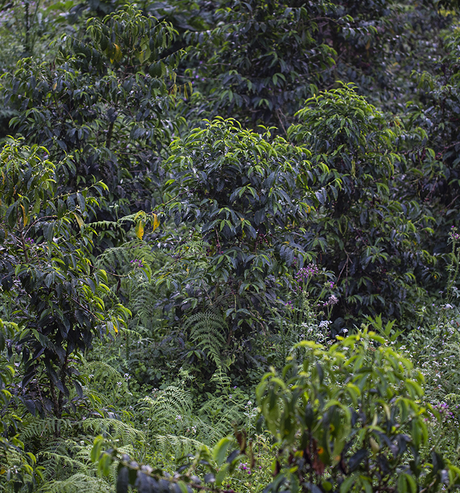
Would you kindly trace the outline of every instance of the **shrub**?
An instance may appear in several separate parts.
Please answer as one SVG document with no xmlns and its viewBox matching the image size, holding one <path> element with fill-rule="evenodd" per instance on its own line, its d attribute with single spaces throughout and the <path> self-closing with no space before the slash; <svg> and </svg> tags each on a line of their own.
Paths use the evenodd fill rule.
<svg viewBox="0 0 460 493">
<path fill-rule="evenodd" d="M 411 362 L 384 344 L 384 338 L 366 331 L 339 340 L 328 349 L 312 342 L 304 341 L 296 345 L 293 354 L 281 374 L 273 371 L 265 376 L 257 390 L 257 399 L 265 424 L 275 438 L 278 455 L 275 465 L 275 479 L 264 491 L 339 491 L 343 493 L 350 491 L 435 491 L 443 485 L 457 484 L 459 470 L 447 463 L 435 450 L 431 450 L 431 463 L 427 459 L 430 413 L 421 405 L 423 376 L 419 371 L 414 371 Z"/>
<path fill-rule="evenodd" d="M 312 258 L 297 241 L 298 231 L 303 230 L 314 198 L 306 185 L 310 153 L 303 148 L 293 146 L 280 137 L 274 138 L 269 129 L 263 129 L 263 135 L 244 129 L 234 120 L 217 119 L 205 123 L 204 128 L 194 130 L 184 138 L 175 140 L 171 145 L 171 156 L 168 161 L 172 177 L 167 184 L 167 190 L 171 195 L 169 211 L 178 226 L 182 222 L 200 228 L 208 265 L 205 273 L 200 271 L 199 280 L 193 279 L 192 264 L 189 282 L 201 292 L 196 298 L 223 298 L 222 307 L 233 331 L 240 327 L 249 316 L 259 317 L 276 299 L 275 280 L 284 276 L 297 260 L 299 267 Z"/>
<path fill-rule="evenodd" d="M 307 147 L 312 153 L 308 186 L 314 191 L 319 202 L 317 210 L 311 217 L 303 238 L 299 241 L 306 250 L 319 255 L 323 265 L 337 276 L 336 288 L 341 296 L 334 315 L 354 319 L 367 314 L 373 315 L 384 312 L 392 318 L 413 312 L 413 304 L 416 292 L 414 282 L 417 272 L 434 259 L 420 248 L 420 239 L 430 219 L 416 203 L 393 195 L 392 190 L 393 177 L 401 167 L 404 157 L 396 153 L 395 141 L 398 134 L 398 124 L 391 127 L 384 115 L 353 90 L 353 86 L 346 85 L 338 89 L 323 92 L 305 102 L 305 107 L 296 114 L 301 124 L 291 126 L 288 133 L 290 139 Z"/>
</svg>

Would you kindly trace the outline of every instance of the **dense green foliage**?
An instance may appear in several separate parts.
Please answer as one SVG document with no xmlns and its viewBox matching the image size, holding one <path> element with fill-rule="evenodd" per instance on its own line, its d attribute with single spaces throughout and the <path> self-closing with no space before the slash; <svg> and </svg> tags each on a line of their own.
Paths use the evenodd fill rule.
<svg viewBox="0 0 460 493">
<path fill-rule="evenodd" d="M 459 364 L 459 287 L 460 107 L 458 7 L 456 0 L 320 0 L 174 0 L 137 3 L 112 0 L 49 2 L 0 2 L 0 491 L 89 492 L 227 491 L 244 492 L 451 491 L 460 485 L 458 429 L 460 415 Z"/>
</svg>

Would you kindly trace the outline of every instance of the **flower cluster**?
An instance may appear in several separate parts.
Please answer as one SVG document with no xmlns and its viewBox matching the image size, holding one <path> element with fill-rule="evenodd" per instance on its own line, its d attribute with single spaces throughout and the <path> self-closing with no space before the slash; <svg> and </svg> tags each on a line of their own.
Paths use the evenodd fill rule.
<svg viewBox="0 0 460 493">
<path fill-rule="evenodd" d="M 456 241 L 460 240 L 460 234 L 458 233 L 457 232 L 457 228 L 454 226 L 452 226 L 451 229 L 450 236 L 452 239 L 452 240 Z"/>
<path fill-rule="evenodd" d="M 457 414 L 459 411 L 459 407 L 458 405 L 451 411 L 448 404 L 444 402 L 439 402 L 441 403 L 435 404 L 433 406 L 434 410 L 438 411 L 443 421 L 451 421 L 449 422 L 455 421 L 455 415 L 453 411 L 455 411 Z M 434 423 L 435 421 L 434 417 L 432 413 L 428 411 L 430 416 L 433 421 Z M 428 419 L 427 417 L 426 422 Z"/>
<path fill-rule="evenodd" d="M 335 295 L 331 295 L 327 301 L 323 302 L 321 306 L 328 306 L 337 304 L 339 300 Z"/>
<path fill-rule="evenodd" d="M 130 262 L 134 268 L 140 268 L 144 267 L 142 260 L 136 259 L 132 260 Z"/>
<path fill-rule="evenodd" d="M 451 418 L 455 417 L 453 412 L 449 410 L 449 405 L 444 402 L 441 402 L 441 403 L 433 405 L 433 408 L 437 410 L 441 415 L 447 418 Z"/>
<path fill-rule="evenodd" d="M 239 467 L 238 468 L 243 471 L 247 472 L 248 475 L 251 475 L 252 473 L 252 472 L 249 466 L 248 467 L 248 463 L 240 463 Z"/>
<path fill-rule="evenodd" d="M 251 420 L 257 416 L 258 412 L 258 408 L 253 405 L 252 401 L 248 401 L 246 405 L 245 406 L 245 410 L 244 415 L 250 420 Z"/>
<path fill-rule="evenodd" d="M 305 267 L 300 269 L 299 270 L 295 275 L 295 278 L 298 283 L 304 282 L 318 274 L 319 270 L 319 269 L 316 265 L 311 263 Z"/>
</svg>

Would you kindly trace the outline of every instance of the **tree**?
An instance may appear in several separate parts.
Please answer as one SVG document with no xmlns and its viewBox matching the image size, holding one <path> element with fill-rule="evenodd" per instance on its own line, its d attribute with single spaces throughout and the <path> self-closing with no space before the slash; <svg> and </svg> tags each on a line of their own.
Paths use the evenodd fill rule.
<svg viewBox="0 0 460 493">
<path fill-rule="evenodd" d="M 366 330 L 338 341 L 328 349 L 307 340 L 298 344 L 281 373 L 273 371 L 265 375 L 257 389 L 257 400 L 264 423 L 276 441 L 277 456 L 274 481 L 264 490 L 268 492 L 289 491 L 330 491 L 343 493 L 349 491 L 437 491 L 446 487 L 455 488 L 460 478 L 458 468 L 444 460 L 441 454 L 431 448 L 431 464 L 424 456 L 429 437 L 429 427 L 436 426 L 439 413 L 430 406 L 426 409 L 420 402 L 423 397 L 423 375 L 414 369 L 412 363 L 386 344 L 383 338 Z"/>
<path fill-rule="evenodd" d="M 259 317 L 276 299 L 275 280 L 292 266 L 302 267 L 305 261 L 312 258 L 297 240 L 298 234 L 309 220 L 309 213 L 315 200 L 306 184 L 310 170 L 309 153 L 305 148 L 293 146 L 280 137 L 273 138 L 269 129 L 264 128 L 261 134 L 243 129 L 237 121 L 218 118 L 191 132 L 182 139 L 176 139 L 171 145 L 171 155 L 167 162 L 171 178 L 166 184 L 169 200 L 168 209 L 177 226 L 182 222 L 199 228 L 205 246 L 208 267 L 205 275 L 201 275 L 200 297 L 207 295 L 215 299 L 223 297 L 222 306 L 232 321 L 233 332 L 251 316 Z"/>
<path fill-rule="evenodd" d="M 198 80 L 203 79 L 204 83 L 197 85 L 209 97 L 206 104 L 212 103 L 214 115 L 234 116 L 246 125 L 273 124 L 281 127 L 289 125 L 289 118 L 298 108 L 298 104 L 316 90 L 315 84 L 323 78 L 320 74 L 330 69 L 334 62 L 335 51 L 327 44 L 317 38 L 318 21 L 327 11 L 330 6 L 329 1 L 321 1 L 306 7 L 302 1 L 289 2 L 272 0 L 262 2 L 254 0 L 246 2 L 230 0 L 222 2 L 214 12 L 214 22 L 218 27 L 207 33 L 199 32 L 186 35 L 187 40 L 198 41 L 195 57 L 201 62 L 191 70 L 196 72 Z"/>
<path fill-rule="evenodd" d="M 83 185 L 92 183 L 93 179 L 104 181 L 109 188 L 108 201 L 118 203 L 116 208 L 107 207 L 102 217 L 114 220 L 119 217 L 118 207 L 127 214 L 142 205 L 148 208 L 161 175 L 159 154 L 165 143 L 170 144 L 172 133 L 179 123 L 169 118 L 168 111 L 174 104 L 170 95 L 175 89 L 173 67 L 177 64 L 179 53 L 166 53 L 176 34 L 171 26 L 152 17 L 146 17 L 132 6 L 127 6 L 100 20 L 96 18 L 89 19 L 85 31 L 74 36 L 64 36 L 59 56 L 53 62 L 25 59 L 20 61 L 14 74 L 5 74 L 2 79 L 4 100 L 19 112 L 9 123 L 31 143 L 47 146 L 53 161 L 65 161 L 59 180 L 60 191 L 72 191 Z M 170 75 L 169 88 L 165 82 Z"/>
<path fill-rule="evenodd" d="M 91 192 L 101 193 L 107 187 L 97 182 L 92 187 L 65 194 L 57 194 L 57 176 L 61 168 L 46 159 L 48 152 L 45 148 L 36 146 L 28 147 L 21 141 L 10 140 L 0 152 L 0 194 L 2 198 L 0 205 L 0 281 L 3 297 L 14 306 L 11 317 L 21 330 L 18 336 L 7 340 L 10 350 L 20 351 L 23 377 L 20 396 L 25 406 L 34 414 L 52 413 L 58 418 L 72 403 L 68 401 L 71 384 L 82 398 L 81 378 L 75 365 L 79 355 L 89 349 L 94 335 L 116 334 L 127 318 L 128 312 L 115 300 L 105 298 L 109 288 L 104 284 L 105 272 L 95 270 L 90 262 L 94 231 L 85 225 L 85 219 L 99 203 Z"/>
<path fill-rule="evenodd" d="M 397 196 L 392 196 L 391 189 L 394 177 L 405 158 L 397 153 L 398 121 L 391 127 L 382 113 L 355 92 L 351 85 L 325 92 L 306 101 L 305 107 L 296 114 L 301 123 L 291 126 L 288 133 L 290 139 L 307 147 L 312 153 L 312 165 L 308 185 L 315 193 L 320 205 L 306 229 L 302 243 L 307 251 L 317 252 L 326 268 L 335 272 L 342 297 L 335 313 L 352 319 L 358 315 L 384 312 L 390 316 L 399 316 L 412 312 L 413 306 L 409 294 L 417 295 L 417 290 L 409 286 L 415 281 L 415 271 L 433 260 L 423 252 L 420 243 L 421 228 L 429 228 L 430 218 L 424 215 L 426 211 L 409 201 L 400 203 Z"/>
<path fill-rule="evenodd" d="M 338 81 L 353 82 L 368 99 L 391 111 L 397 111 L 397 105 L 410 85 L 410 73 L 421 65 L 432 66 L 439 54 L 439 31 L 451 23 L 452 17 L 443 11 L 440 3 L 385 0 L 366 2 L 358 0 L 343 1 L 325 0 L 314 2 L 274 0 L 262 1 L 221 0 L 214 8 L 208 6 L 213 16 L 204 15 L 210 27 L 194 27 L 184 38 L 197 46 L 191 51 L 186 75 L 193 77 L 198 89 L 205 97 L 199 101 L 199 111 L 208 111 L 209 115 L 233 116 L 248 125 L 275 125 L 280 133 L 285 133 L 304 100 L 323 90 L 332 89 Z"/>
</svg>

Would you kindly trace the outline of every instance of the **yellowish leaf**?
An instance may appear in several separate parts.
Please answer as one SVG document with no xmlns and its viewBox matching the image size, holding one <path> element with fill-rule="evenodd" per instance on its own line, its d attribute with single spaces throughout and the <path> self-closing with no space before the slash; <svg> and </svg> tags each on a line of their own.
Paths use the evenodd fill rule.
<svg viewBox="0 0 460 493">
<path fill-rule="evenodd" d="M 153 214 L 153 231 L 154 231 L 159 227 L 160 223 L 160 222 L 157 215 L 155 214 Z"/>
<path fill-rule="evenodd" d="M 120 47 L 115 42 L 114 45 L 115 49 L 114 60 L 119 61 L 121 60 L 122 56 L 122 52 Z"/>
<path fill-rule="evenodd" d="M 75 213 L 73 213 L 75 217 L 80 228 L 84 226 L 84 222 L 80 215 L 78 215 L 78 214 L 74 212 Z"/>
<path fill-rule="evenodd" d="M 21 208 L 23 213 L 23 218 L 24 228 L 27 225 L 29 217 L 28 219 L 28 216 L 26 214 L 26 212 L 24 207 L 21 203 L 20 205 Z"/>
<path fill-rule="evenodd" d="M 141 221 L 137 223 L 135 229 L 136 237 L 137 235 L 138 239 L 142 240 L 144 233 L 144 223 Z"/>
</svg>

